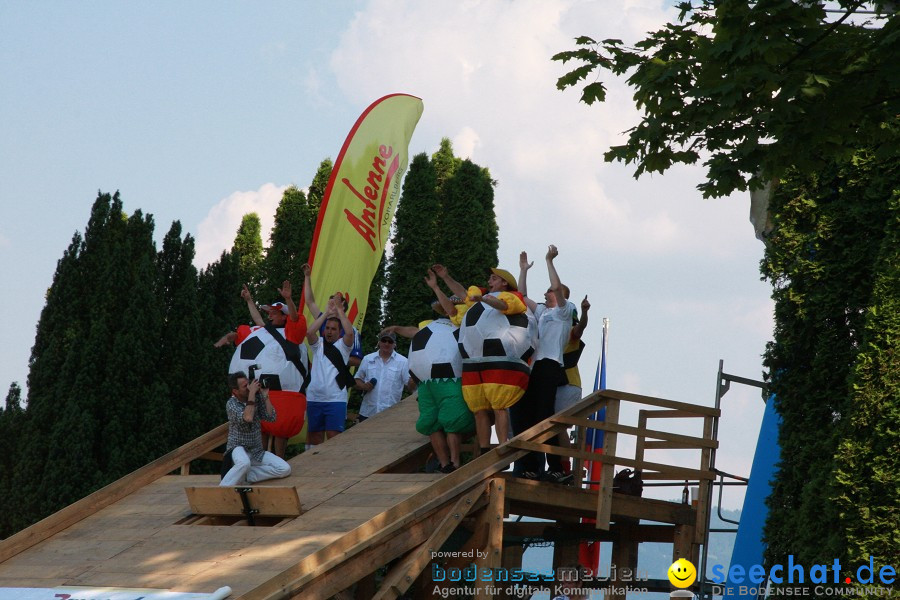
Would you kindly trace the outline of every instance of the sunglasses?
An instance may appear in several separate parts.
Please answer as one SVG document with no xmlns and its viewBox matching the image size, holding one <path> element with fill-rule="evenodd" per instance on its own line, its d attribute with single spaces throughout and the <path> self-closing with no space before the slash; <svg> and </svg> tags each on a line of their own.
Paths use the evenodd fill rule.
<svg viewBox="0 0 900 600">
<path fill-rule="evenodd" d="M 394 343 L 394 339 L 388 337 L 384 337 L 380 339 L 380 342 L 385 343 Z"/>
</svg>

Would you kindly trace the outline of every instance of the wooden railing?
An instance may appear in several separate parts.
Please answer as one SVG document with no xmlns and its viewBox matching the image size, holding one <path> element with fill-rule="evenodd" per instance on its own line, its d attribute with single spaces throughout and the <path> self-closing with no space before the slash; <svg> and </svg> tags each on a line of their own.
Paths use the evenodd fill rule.
<svg viewBox="0 0 900 600">
<path fill-rule="evenodd" d="M 721 413 L 715 408 L 610 390 L 603 390 L 586 397 L 582 402 L 549 419 L 551 426 L 535 426 L 509 442 L 512 448 L 549 453 L 572 458 L 577 485 L 581 485 L 581 475 L 585 462 L 602 462 L 596 517 L 596 526 L 601 529 L 609 529 L 614 472 L 614 464 L 629 467 L 641 473 L 643 480 L 698 481 L 700 487 L 696 541 L 703 537 L 710 485 L 715 476 L 710 467 L 711 451 L 719 445 L 713 438 L 714 422 Z M 703 418 L 703 432 L 701 437 L 673 433 L 647 427 L 647 418 Z M 652 462 L 645 459 L 644 452 L 649 449 L 690 449 L 699 451 L 697 468 Z M 652 406 L 658 410 L 640 410 L 637 426 L 620 423 L 621 402 Z M 577 427 L 578 445 L 574 449 L 549 445 L 548 441 L 572 426 Z M 585 445 L 585 431 L 590 428 L 604 431 L 603 453 L 599 454 L 588 450 Z M 616 454 L 619 435 L 630 435 L 636 437 L 635 454 L 632 458 Z M 606 409 L 605 421 L 596 421 L 588 418 L 602 408 Z"/>
</svg>

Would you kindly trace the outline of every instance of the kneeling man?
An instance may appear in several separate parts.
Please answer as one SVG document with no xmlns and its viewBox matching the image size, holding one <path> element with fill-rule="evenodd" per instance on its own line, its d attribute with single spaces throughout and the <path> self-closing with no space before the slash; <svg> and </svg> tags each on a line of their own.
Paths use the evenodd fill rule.
<svg viewBox="0 0 900 600">
<path fill-rule="evenodd" d="M 226 450 L 226 455 L 230 452 L 233 465 L 223 477 L 220 486 L 232 487 L 237 485 L 253 483 L 269 479 L 287 477 L 291 472 L 290 465 L 281 458 L 263 449 L 261 434 L 261 419 L 271 422 L 275 422 L 276 412 L 269 399 L 267 390 L 261 389 L 258 380 L 249 381 L 245 373 L 239 371 L 229 374 L 229 386 L 233 394 L 226 404 L 229 428 Z"/>
</svg>

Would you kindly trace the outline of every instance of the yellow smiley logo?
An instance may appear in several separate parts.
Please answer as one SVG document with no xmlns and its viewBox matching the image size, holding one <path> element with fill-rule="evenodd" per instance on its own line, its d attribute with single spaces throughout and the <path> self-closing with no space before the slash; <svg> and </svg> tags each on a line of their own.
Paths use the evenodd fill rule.
<svg viewBox="0 0 900 600">
<path fill-rule="evenodd" d="M 669 568 L 667 572 L 668 578 L 671 584 L 677 588 L 686 588 L 694 583 L 697 574 L 696 569 L 690 561 L 682 558 L 674 562 Z"/>
</svg>

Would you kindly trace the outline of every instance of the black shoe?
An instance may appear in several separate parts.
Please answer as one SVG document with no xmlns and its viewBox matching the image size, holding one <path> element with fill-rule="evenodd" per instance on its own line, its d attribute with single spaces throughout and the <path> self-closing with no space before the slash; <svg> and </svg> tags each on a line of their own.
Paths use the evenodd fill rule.
<svg viewBox="0 0 900 600">
<path fill-rule="evenodd" d="M 441 468 L 439 460 L 435 456 L 431 455 L 427 460 L 425 466 L 425 473 L 433 473 L 440 472 Z"/>
<path fill-rule="evenodd" d="M 458 467 L 451 462 L 446 465 L 439 468 L 439 471 L 442 473 L 447 474 L 451 473 L 457 469 Z"/>
<path fill-rule="evenodd" d="M 539 473 L 531 471 L 526 471 L 515 474 L 516 477 L 529 480 L 536 481 L 540 480 L 541 476 Z"/>
<path fill-rule="evenodd" d="M 573 477 L 571 473 L 568 474 L 561 471 L 549 471 L 544 473 L 541 479 L 547 482 L 569 485 L 572 483 Z"/>
</svg>

